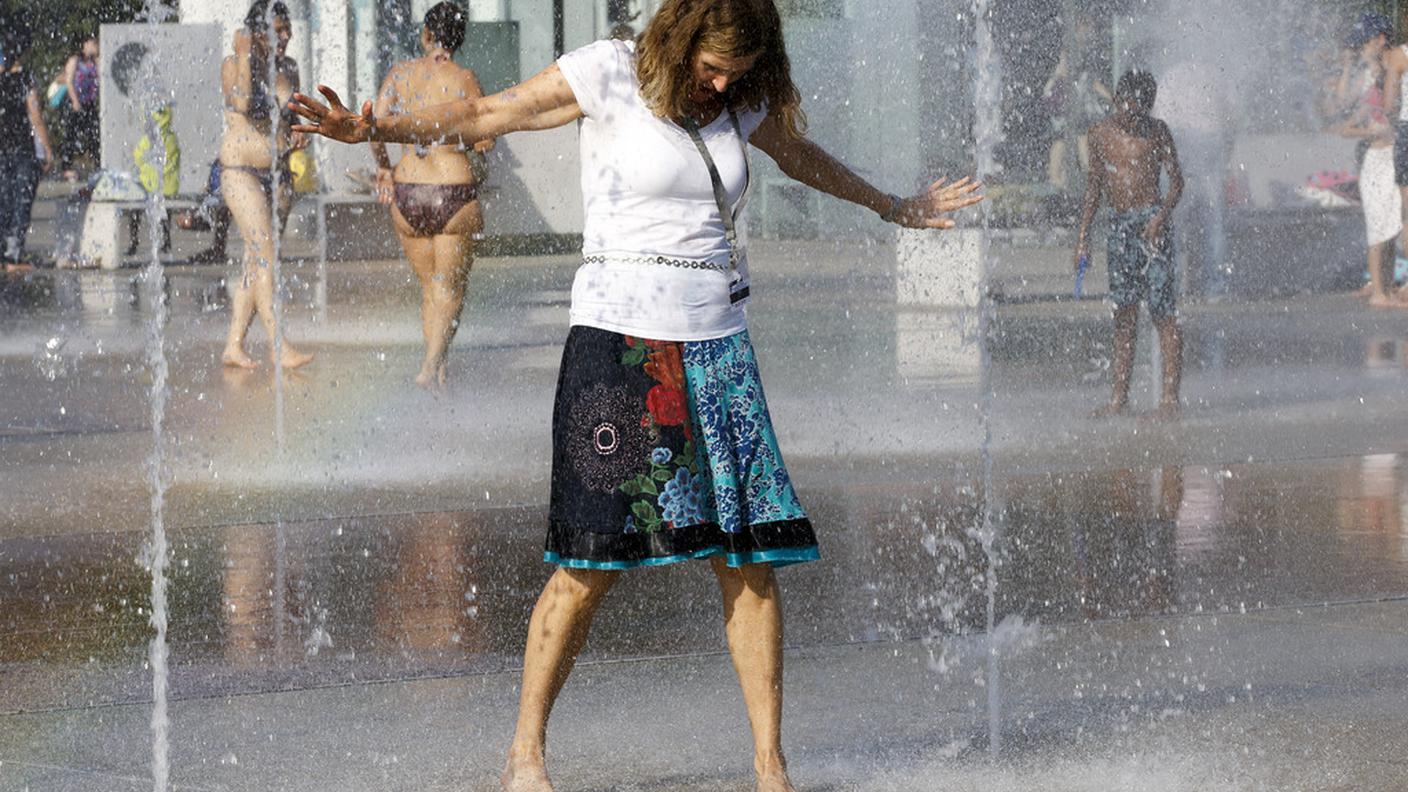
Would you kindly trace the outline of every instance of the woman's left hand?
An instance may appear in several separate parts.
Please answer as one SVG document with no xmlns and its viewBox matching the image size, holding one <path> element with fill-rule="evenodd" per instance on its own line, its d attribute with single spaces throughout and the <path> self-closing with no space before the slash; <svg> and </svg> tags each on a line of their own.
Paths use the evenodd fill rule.
<svg viewBox="0 0 1408 792">
<path fill-rule="evenodd" d="M 948 229 L 955 227 L 955 221 L 947 215 L 953 212 L 977 204 L 986 197 L 976 192 L 983 185 L 969 177 L 965 177 L 952 183 L 942 178 L 935 182 L 926 190 L 918 195 L 902 200 L 899 210 L 894 220 L 897 224 L 910 228 Z"/>
<path fill-rule="evenodd" d="M 319 85 L 318 90 L 328 101 L 327 105 L 303 93 L 294 93 L 288 104 L 289 109 L 306 120 L 292 126 L 292 131 L 311 134 L 318 134 L 341 142 L 355 144 L 369 141 L 375 123 L 371 101 L 364 102 L 361 114 L 356 114 L 343 105 L 338 95 L 330 87 Z"/>
<path fill-rule="evenodd" d="M 374 193 L 379 203 L 383 205 L 391 205 L 394 200 L 395 188 L 393 172 L 390 168 L 378 167 L 375 179 Z"/>
</svg>

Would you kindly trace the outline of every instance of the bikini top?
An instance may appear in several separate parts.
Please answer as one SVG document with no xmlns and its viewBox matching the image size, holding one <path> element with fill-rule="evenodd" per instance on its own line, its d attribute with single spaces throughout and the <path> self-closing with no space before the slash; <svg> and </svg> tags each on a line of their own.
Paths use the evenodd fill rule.
<svg viewBox="0 0 1408 792">
<path fill-rule="evenodd" d="M 270 81 L 263 75 L 257 73 L 260 69 L 251 74 L 251 93 L 246 115 L 251 118 L 260 119 L 268 118 L 276 100 L 270 91 Z M 291 121 L 292 112 L 285 104 L 279 103 L 279 121 L 281 125 Z"/>
</svg>

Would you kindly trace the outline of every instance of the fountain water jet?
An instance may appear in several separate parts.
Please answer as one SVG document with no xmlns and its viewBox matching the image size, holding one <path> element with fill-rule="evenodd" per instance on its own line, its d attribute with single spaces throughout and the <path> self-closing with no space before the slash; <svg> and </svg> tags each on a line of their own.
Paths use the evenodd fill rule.
<svg viewBox="0 0 1408 792">
<path fill-rule="evenodd" d="M 160 238 L 166 215 L 164 185 L 160 184 L 148 194 L 145 208 L 149 240 L 150 257 L 142 272 L 141 280 L 150 310 L 146 324 L 146 364 L 151 374 L 149 408 L 152 436 L 152 450 L 148 460 L 147 475 L 150 492 L 151 537 L 144 551 L 144 558 L 152 576 L 150 624 L 155 632 L 149 644 L 148 657 L 153 683 L 153 708 L 150 724 L 152 735 L 152 775 L 154 792 L 166 792 L 169 780 L 168 656 L 167 630 L 168 626 L 167 569 L 169 550 L 164 521 L 167 474 L 164 422 L 169 391 L 168 382 L 169 369 L 165 348 L 165 331 L 169 313 L 165 292 L 165 272 L 160 256 Z M 150 69 L 144 84 L 142 107 L 148 135 L 159 143 L 151 148 L 158 173 L 164 174 L 167 153 L 154 120 L 154 112 L 175 97 L 154 78 L 158 70 Z M 164 23 L 172 10 L 153 0 L 149 0 L 144 13 L 149 26 Z"/>
<path fill-rule="evenodd" d="M 995 392 L 992 380 L 992 361 L 989 335 L 994 317 L 994 304 L 989 292 L 990 202 L 984 202 L 981 206 L 982 228 L 979 245 L 979 325 L 981 406 L 979 418 L 981 429 L 982 486 L 980 494 L 982 505 L 979 521 L 968 532 L 982 547 L 986 563 L 984 584 L 987 667 L 986 683 L 989 754 L 995 758 L 1001 750 L 1001 706 L 998 643 L 995 639 L 997 570 L 996 531 L 994 517 L 994 486 L 992 444 L 992 422 Z M 972 7 L 975 27 L 975 111 L 973 132 L 978 178 L 986 183 L 997 171 L 995 152 L 1001 135 L 1001 85 L 1000 64 L 993 39 L 992 0 L 974 0 Z"/>
<path fill-rule="evenodd" d="M 270 268 L 273 285 L 272 304 L 275 333 L 271 340 L 274 375 L 274 405 L 275 443 L 278 456 L 282 458 L 285 447 L 285 416 L 283 370 L 283 304 L 280 260 L 281 250 L 280 193 L 282 182 L 281 154 L 279 150 L 280 121 L 283 114 L 281 105 L 276 101 L 270 103 L 270 166 L 271 260 L 263 263 Z M 271 81 L 270 95 L 277 97 L 277 79 L 279 72 L 279 55 L 277 46 L 269 46 L 267 75 Z M 265 11 L 265 30 L 274 31 L 274 7 L 272 3 Z"/>
</svg>

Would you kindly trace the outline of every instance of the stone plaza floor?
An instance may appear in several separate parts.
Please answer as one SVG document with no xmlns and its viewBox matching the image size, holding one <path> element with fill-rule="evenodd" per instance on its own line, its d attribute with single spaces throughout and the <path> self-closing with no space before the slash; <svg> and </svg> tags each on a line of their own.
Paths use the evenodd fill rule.
<svg viewBox="0 0 1408 792">
<path fill-rule="evenodd" d="M 1174 423 L 1084 417 L 1108 397 L 1109 317 L 1100 300 L 1028 299 L 999 303 L 983 341 L 975 313 L 899 307 L 885 245 L 758 242 L 751 326 L 787 465 L 822 539 L 822 562 L 780 570 L 788 625 L 786 749 L 802 790 L 1408 790 L 1408 311 L 1371 311 L 1344 293 L 1186 305 L 1185 417 Z M 553 383 L 566 327 L 572 256 L 486 258 L 476 263 L 446 391 L 427 393 L 409 383 L 421 356 L 416 283 L 401 261 L 338 261 L 322 280 L 306 246 L 290 243 L 287 334 L 318 358 L 275 384 L 271 369 L 236 373 L 217 363 L 226 321 L 217 268 L 174 264 L 168 271 L 170 402 L 164 419 L 171 554 L 171 760 L 173 788 L 197 790 L 492 790 L 512 722 L 527 611 L 551 568 L 542 563 Z M 144 353 L 150 304 L 130 270 L 42 272 L 0 280 L 0 790 L 138 790 L 152 786 L 145 543 L 151 532 L 146 462 L 153 446 Z M 748 727 L 723 644 L 717 593 L 705 564 L 628 573 L 608 600 L 552 723 L 550 767 L 561 790 L 749 790 Z M 1147 410 L 1158 395 L 1147 326 L 1136 367 L 1135 407 Z"/>
</svg>

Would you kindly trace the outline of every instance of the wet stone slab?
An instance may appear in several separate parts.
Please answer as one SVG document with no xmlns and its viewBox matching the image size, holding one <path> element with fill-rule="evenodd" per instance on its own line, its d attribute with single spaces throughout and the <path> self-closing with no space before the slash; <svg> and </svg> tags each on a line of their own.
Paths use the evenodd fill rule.
<svg viewBox="0 0 1408 792">
<path fill-rule="evenodd" d="M 1109 395 L 1109 311 L 1094 300 L 999 303 L 982 372 L 970 313 L 900 310 L 876 250 L 788 242 L 760 251 L 751 324 L 788 466 L 822 538 L 823 562 L 781 571 L 789 638 L 788 749 L 807 790 L 1393 789 L 1402 777 L 1408 533 L 1408 312 L 1370 312 L 1345 294 L 1186 306 L 1186 417 L 1174 425 L 1083 417 Z M 407 384 L 421 354 L 415 281 L 401 262 L 341 263 L 330 272 L 321 305 L 310 261 L 290 261 L 289 333 L 318 353 L 316 364 L 277 383 L 269 371 L 231 372 L 216 362 L 225 328 L 217 268 L 174 267 L 168 274 L 171 391 L 164 423 L 170 487 L 173 764 L 177 789 L 491 789 L 513 714 L 526 617 L 550 568 L 540 561 L 548 486 L 548 423 L 573 259 L 478 261 L 446 391 L 426 394 Z M 0 788 L 102 790 L 150 787 L 149 575 L 141 560 L 149 529 L 150 380 L 143 365 L 149 307 L 126 273 L 59 273 L 0 281 L 0 722 Z M 554 766 L 565 790 L 715 790 L 747 788 L 747 733 L 722 638 L 717 590 L 704 563 L 627 574 L 608 600 L 553 725 Z M 1157 372 L 1146 328 L 1135 361 L 1135 405 L 1142 410 L 1156 397 Z M 284 424 L 275 427 L 275 390 L 284 396 Z M 986 591 L 995 582 L 990 635 Z M 995 733 L 1002 759 L 987 757 Z M 995 564 L 982 550 L 989 529 Z"/>
</svg>

